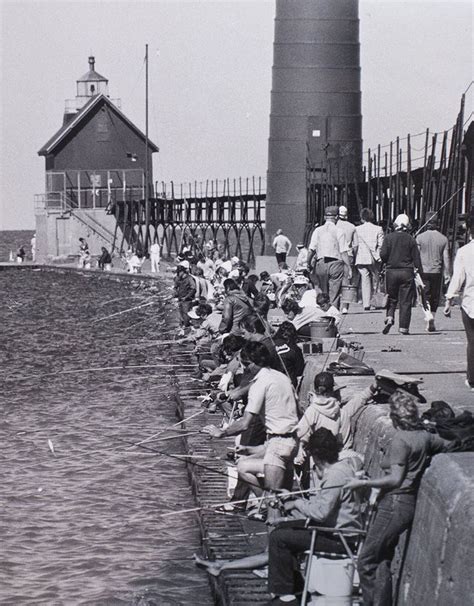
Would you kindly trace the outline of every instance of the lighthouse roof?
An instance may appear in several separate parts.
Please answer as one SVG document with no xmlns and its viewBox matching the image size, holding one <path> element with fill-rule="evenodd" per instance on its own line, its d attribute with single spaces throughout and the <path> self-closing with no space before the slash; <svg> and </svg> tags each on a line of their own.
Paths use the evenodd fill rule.
<svg viewBox="0 0 474 606">
<path fill-rule="evenodd" d="M 101 75 L 95 71 L 95 57 L 91 56 L 88 58 L 89 64 L 89 68 L 88 72 L 78 79 L 77 82 L 86 82 L 97 81 L 108 82 L 108 79 Z"/>
</svg>

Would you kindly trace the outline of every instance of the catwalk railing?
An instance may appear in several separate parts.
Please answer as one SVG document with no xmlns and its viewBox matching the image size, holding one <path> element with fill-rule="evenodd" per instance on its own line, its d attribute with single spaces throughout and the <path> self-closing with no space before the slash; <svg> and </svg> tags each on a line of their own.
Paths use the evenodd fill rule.
<svg viewBox="0 0 474 606">
<path fill-rule="evenodd" d="M 264 253 L 265 202 L 266 196 L 261 178 L 218 181 L 197 182 L 178 185 L 160 183 L 155 185 L 155 196 L 147 200 L 133 200 L 116 202 L 110 210 L 116 216 L 116 227 L 114 241 L 114 248 L 120 250 L 129 247 L 145 250 L 155 241 L 163 245 L 163 255 L 168 256 L 179 253 L 184 246 L 190 246 L 196 254 L 201 251 L 205 242 L 210 239 L 218 241 L 226 255 L 236 255 L 253 264 L 256 255 Z"/>
<path fill-rule="evenodd" d="M 350 181 L 346 178 L 332 174 L 330 165 L 314 166 L 307 160 L 307 221 L 305 237 L 308 239 L 315 225 L 323 222 L 325 208 L 329 205 L 343 205 L 348 207 L 351 219 L 357 221 L 364 206 L 373 210 L 377 222 L 385 226 L 390 224 L 397 215 L 403 212 L 409 216 L 415 229 L 423 225 L 427 211 L 433 210 L 438 212 L 442 232 L 449 236 L 452 242 L 457 239 L 459 226 L 459 215 L 470 210 L 470 186 L 472 174 L 472 166 L 467 160 L 464 147 L 464 130 L 472 115 L 464 122 L 465 95 L 463 95 L 455 125 L 447 131 L 430 133 L 429 128 L 423 133 L 394 140 L 390 144 L 367 150 L 366 163 L 360 182 Z"/>
</svg>

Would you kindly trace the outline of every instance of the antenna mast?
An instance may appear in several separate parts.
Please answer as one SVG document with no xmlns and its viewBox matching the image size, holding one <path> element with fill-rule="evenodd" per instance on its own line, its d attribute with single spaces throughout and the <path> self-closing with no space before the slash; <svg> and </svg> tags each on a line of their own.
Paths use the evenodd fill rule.
<svg viewBox="0 0 474 606">
<path fill-rule="evenodd" d="M 149 231 L 150 213 L 149 186 L 149 111 L 148 104 L 149 100 L 148 85 L 148 44 L 146 44 L 145 57 L 145 186 L 144 190 L 145 196 L 145 240 L 144 245 L 145 251 L 148 250 Z"/>
</svg>

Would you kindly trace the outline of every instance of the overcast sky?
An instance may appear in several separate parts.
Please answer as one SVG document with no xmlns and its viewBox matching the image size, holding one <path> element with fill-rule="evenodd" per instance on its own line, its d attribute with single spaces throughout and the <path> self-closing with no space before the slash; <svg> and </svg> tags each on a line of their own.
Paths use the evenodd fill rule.
<svg viewBox="0 0 474 606">
<path fill-rule="evenodd" d="M 145 43 L 150 43 L 150 137 L 161 149 L 154 162 L 154 179 L 181 181 L 266 175 L 270 103 L 274 2 L 265 0 L 245 1 L 98 1 L 0 0 L 1 16 L 1 156 L 0 229 L 34 228 L 33 195 L 44 192 L 44 160 L 36 152 L 61 125 L 65 99 L 75 97 L 75 81 L 87 71 L 89 53 L 96 56 L 96 70 L 109 79 L 109 96 L 122 99 L 122 111 L 144 130 L 144 74 L 143 63 Z M 364 148 L 387 142 L 394 137 L 422 131 L 427 127 L 438 131 L 451 127 L 457 115 L 460 97 L 473 78 L 472 9 L 471 1 L 360 0 Z"/>
</svg>

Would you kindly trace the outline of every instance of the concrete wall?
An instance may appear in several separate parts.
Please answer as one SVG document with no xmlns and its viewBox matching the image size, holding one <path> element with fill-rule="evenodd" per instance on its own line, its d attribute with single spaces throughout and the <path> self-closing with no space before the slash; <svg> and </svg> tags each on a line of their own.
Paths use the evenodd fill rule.
<svg viewBox="0 0 474 606">
<path fill-rule="evenodd" d="M 78 255 L 79 247 L 78 239 L 83 236 L 88 242 L 90 251 L 93 256 L 100 254 L 100 250 L 103 245 L 110 250 L 111 244 L 100 237 L 80 221 L 79 217 L 83 217 L 87 223 L 91 217 L 102 225 L 113 234 L 115 227 L 115 216 L 107 215 L 103 209 L 89 209 L 85 211 L 76 210 L 72 215 L 62 216 L 60 212 L 44 211 L 36 215 L 37 251 L 37 262 L 44 263 L 59 257 L 66 257 L 72 255 Z M 120 246 L 121 231 L 118 235 Z"/>
</svg>

